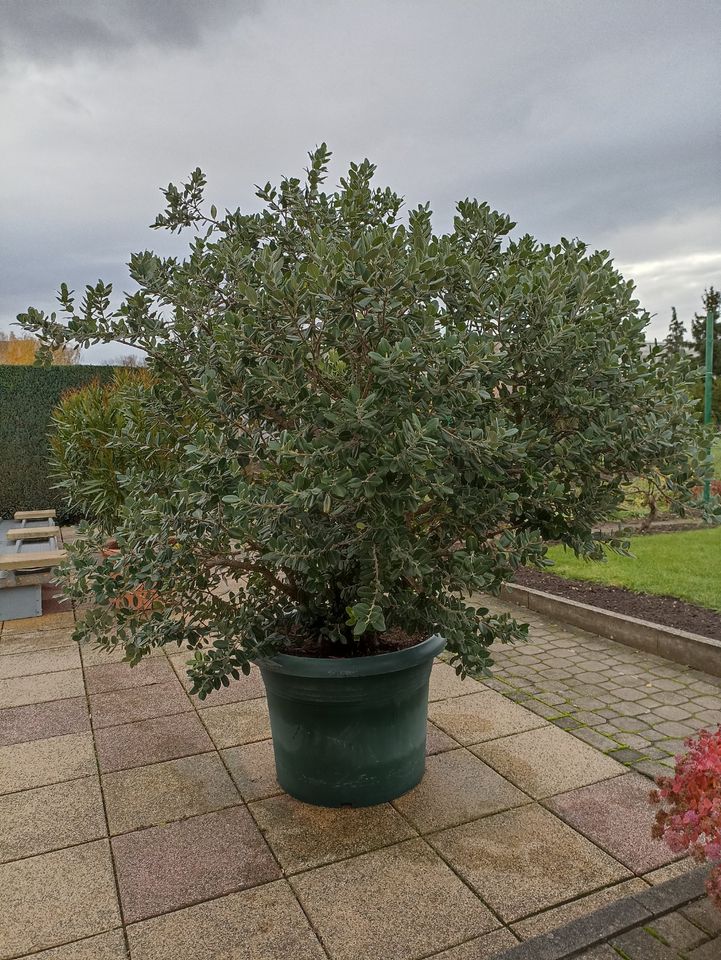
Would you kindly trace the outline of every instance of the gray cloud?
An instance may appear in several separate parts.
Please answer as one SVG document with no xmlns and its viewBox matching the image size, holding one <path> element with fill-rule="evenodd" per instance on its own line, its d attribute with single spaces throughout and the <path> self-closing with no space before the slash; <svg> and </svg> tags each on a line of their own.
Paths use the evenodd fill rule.
<svg viewBox="0 0 721 960">
<path fill-rule="evenodd" d="M 61 279 L 78 288 L 102 276 L 123 287 L 125 261 L 132 248 L 170 249 L 171 240 L 146 229 L 161 205 L 158 187 L 200 165 L 209 176 L 209 197 L 219 205 L 254 207 L 253 183 L 300 172 L 308 149 L 324 139 L 334 148 L 333 180 L 350 160 L 368 156 L 379 164 L 379 178 L 407 196 L 409 206 L 430 199 L 438 230 L 449 226 L 455 201 L 469 195 L 488 200 L 542 240 L 578 235 L 593 246 L 605 247 L 637 282 L 642 303 L 659 317 L 650 332 L 663 336 L 672 304 L 688 319 L 709 282 L 720 286 L 721 206 L 718 190 L 718 59 L 706 54 L 721 31 L 714 0 L 556 0 L 552 2 L 437 0 L 266 0 L 262 3 L 58 2 L 18 2 L 0 7 L 0 33 L 14 52 L 0 76 L 0 105 L 4 118 L 4 175 L 0 182 L 0 325 L 31 303 L 47 308 Z M 52 10 L 42 24 L 26 10 Z"/>
<path fill-rule="evenodd" d="M 3 0 L 0 4 L 0 58 L 40 61 L 66 60 L 77 54 L 99 57 L 145 44 L 161 47 L 175 46 L 190 47 L 200 42 L 202 38 L 256 7 L 256 0 Z"/>
</svg>

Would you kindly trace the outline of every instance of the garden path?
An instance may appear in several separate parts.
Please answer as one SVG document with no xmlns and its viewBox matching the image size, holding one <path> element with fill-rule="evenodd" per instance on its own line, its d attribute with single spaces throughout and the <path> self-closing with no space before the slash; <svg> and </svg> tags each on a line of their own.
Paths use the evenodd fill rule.
<svg viewBox="0 0 721 960">
<path fill-rule="evenodd" d="M 532 619 L 532 645 L 500 651 L 498 675 L 487 683 L 460 680 L 445 662 L 433 665 L 427 773 L 419 787 L 393 803 L 365 809 L 326 810 L 302 805 L 282 793 L 275 780 L 264 688 L 257 672 L 200 703 L 187 694 L 182 653 L 157 652 L 132 671 L 117 656 L 75 646 L 70 612 L 3 624 L 0 641 L 0 960 L 31 956 L 41 960 L 200 960 L 237 957 L 355 960 L 480 960 L 688 869 L 650 836 L 649 783 L 618 750 L 603 752 L 580 735 L 597 727 L 579 718 L 582 705 L 571 674 L 593 658 L 603 664 L 582 682 L 604 690 L 611 664 L 640 666 L 615 644 Z M 643 673 L 614 692 L 614 700 L 648 709 L 645 685 L 653 683 L 654 710 L 669 690 L 663 665 L 651 657 Z M 564 674 L 564 708 L 548 702 L 553 677 L 540 677 L 541 665 Z M 718 684 L 694 675 L 680 688 L 718 702 Z M 620 692 L 645 687 L 641 700 Z M 538 662 L 539 679 L 522 674 Z M 568 661 L 561 667 L 545 662 L 555 656 Z"/>
<path fill-rule="evenodd" d="M 721 679 L 561 623 L 496 598 L 484 597 L 482 602 L 495 612 L 509 612 L 530 627 L 528 643 L 494 648 L 494 675 L 488 685 L 582 740 L 649 777 L 667 773 L 675 755 L 683 749 L 683 739 L 705 727 L 721 725 Z"/>
</svg>

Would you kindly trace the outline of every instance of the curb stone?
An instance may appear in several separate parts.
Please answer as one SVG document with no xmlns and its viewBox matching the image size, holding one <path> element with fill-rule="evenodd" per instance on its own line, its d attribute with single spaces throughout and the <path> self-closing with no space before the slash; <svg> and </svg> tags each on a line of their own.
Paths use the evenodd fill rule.
<svg viewBox="0 0 721 960">
<path fill-rule="evenodd" d="M 707 673 L 721 678 L 721 641 L 632 617 L 551 594 L 529 587 L 506 582 L 501 589 L 501 598 L 589 632 Z"/>
<path fill-rule="evenodd" d="M 567 960 L 620 934 L 656 919 L 669 912 L 680 908 L 704 895 L 709 867 L 703 866 L 644 891 L 622 899 L 547 933 L 521 943 L 498 955 L 494 960 Z"/>
</svg>

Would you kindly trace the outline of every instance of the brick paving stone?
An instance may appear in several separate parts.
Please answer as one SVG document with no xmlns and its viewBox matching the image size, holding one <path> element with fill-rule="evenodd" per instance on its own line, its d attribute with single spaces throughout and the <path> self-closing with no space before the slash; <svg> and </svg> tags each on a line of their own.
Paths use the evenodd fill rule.
<svg viewBox="0 0 721 960">
<path fill-rule="evenodd" d="M 76 734 L 9 745 L 0 748 L 0 795 L 96 774 L 96 767 L 91 734 Z"/>
<path fill-rule="evenodd" d="M 560 818 L 604 849 L 635 873 L 642 874 L 661 867 L 678 858 L 662 841 L 652 839 L 651 834 L 655 811 L 648 801 L 649 789 L 648 781 L 638 774 L 628 773 L 623 776 L 568 792 L 550 799 L 546 805 Z"/>
<path fill-rule="evenodd" d="M 405 840 L 415 835 L 412 829 L 390 804 L 379 804 L 371 807 L 349 808 L 326 808 L 302 803 L 287 795 L 281 795 L 248 804 L 249 808 L 261 831 L 286 873 L 294 873 L 327 864 Z"/>
<path fill-rule="evenodd" d="M 721 956 L 721 937 L 706 943 L 690 951 L 687 956 L 689 960 L 718 960 Z"/>
<path fill-rule="evenodd" d="M 436 854 L 421 840 L 410 841 L 293 876 L 289 881 L 333 960 L 406 960 L 439 952 L 499 927 L 498 921 Z"/>
<path fill-rule="evenodd" d="M 622 957 L 626 957 L 630 960 L 679 960 L 679 955 L 677 951 L 663 943 L 644 928 L 637 928 L 612 939 L 612 945 Z"/>
<path fill-rule="evenodd" d="M 507 612 L 530 624 L 530 636 L 537 663 L 524 666 L 525 677 L 515 676 L 513 683 L 518 693 L 540 688 L 538 700 L 549 702 L 548 697 L 563 697 L 563 717 L 550 718 L 552 723 L 588 742 L 588 725 L 583 722 L 583 715 L 595 714 L 607 722 L 594 724 L 593 728 L 599 735 L 608 737 L 635 752 L 615 755 L 622 761 L 650 776 L 656 769 L 649 763 L 683 750 L 683 737 L 706 726 L 721 722 L 721 682 L 715 678 L 644 652 L 631 649 L 606 638 L 596 637 L 503 601 L 484 597 L 483 603 L 493 611 Z M 495 662 L 493 688 L 504 694 L 508 689 L 507 681 L 516 673 L 513 646 L 494 649 Z M 565 675 L 554 679 L 544 675 L 554 658 L 553 668 L 565 670 Z M 614 747 L 592 738 L 590 742 L 605 752 L 613 751 Z M 637 734 L 642 740 L 623 734 Z M 654 744 L 648 748 L 643 740 Z"/>
<path fill-rule="evenodd" d="M 162 916 L 130 925 L 128 931 L 132 960 L 216 960 L 238 958 L 265 960 L 325 960 L 326 956 L 286 881 L 282 880 L 203 903 Z"/>
<path fill-rule="evenodd" d="M 152 718 L 176 714 L 193 710 L 192 703 L 176 678 L 169 682 L 112 691 L 91 696 L 90 703 L 93 723 L 96 728 L 114 726 Z"/>
<path fill-rule="evenodd" d="M 81 779 L 45 786 L 0 796 L 0 862 L 33 856 L 56 849 L 101 838 L 107 834 L 101 795 L 97 776 Z"/>
<path fill-rule="evenodd" d="M 721 935 L 721 911 L 714 907 L 708 899 L 705 898 L 686 907 L 681 911 L 685 917 L 708 934 L 714 936 Z"/>
<path fill-rule="evenodd" d="M 514 809 L 432 835 L 428 841 L 506 922 L 512 922 L 612 883 L 631 878 L 627 869 L 540 806 L 533 805 Z"/>
<path fill-rule="evenodd" d="M 198 755 L 107 774 L 102 777 L 104 795 L 111 834 L 120 834 L 128 831 L 214 811 L 241 802 L 236 788 L 217 754 Z"/>
<path fill-rule="evenodd" d="M 141 721 L 95 730 L 95 744 L 101 771 L 108 772 L 180 758 L 213 750 L 213 744 L 204 727 L 194 712 L 188 712 Z"/>
<path fill-rule="evenodd" d="M 0 865 L 0 958 L 4 960 L 100 933 L 118 926 L 120 921 L 108 843 L 103 840 Z"/>
<path fill-rule="evenodd" d="M 0 746 L 75 733 L 90 731 L 90 724 L 85 697 L 67 699 L 24 705 L 0 710 Z"/>
<path fill-rule="evenodd" d="M 647 926 L 669 945 L 680 951 L 688 951 L 700 945 L 708 939 L 706 933 L 687 920 L 680 912 L 677 911 L 651 921 Z"/>
<path fill-rule="evenodd" d="M 112 844 L 125 923 L 133 922 L 280 878 L 280 870 L 260 832 L 245 807 L 236 807 L 134 832 L 113 839 Z"/>
</svg>

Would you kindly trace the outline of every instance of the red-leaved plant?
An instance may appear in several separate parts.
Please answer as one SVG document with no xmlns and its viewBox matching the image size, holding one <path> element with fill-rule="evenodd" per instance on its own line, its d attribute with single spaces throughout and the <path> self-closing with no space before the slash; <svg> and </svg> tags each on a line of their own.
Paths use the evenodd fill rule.
<svg viewBox="0 0 721 960">
<path fill-rule="evenodd" d="M 651 802 L 661 806 L 656 815 L 652 836 L 664 840 L 673 852 L 688 851 L 696 861 L 716 864 L 707 881 L 708 896 L 721 910 L 721 726 L 714 732 L 704 730 L 685 741 L 689 751 L 676 758 L 674 775 L 656 778 L 657 789 L 651 792 Z"/>
</svg>

